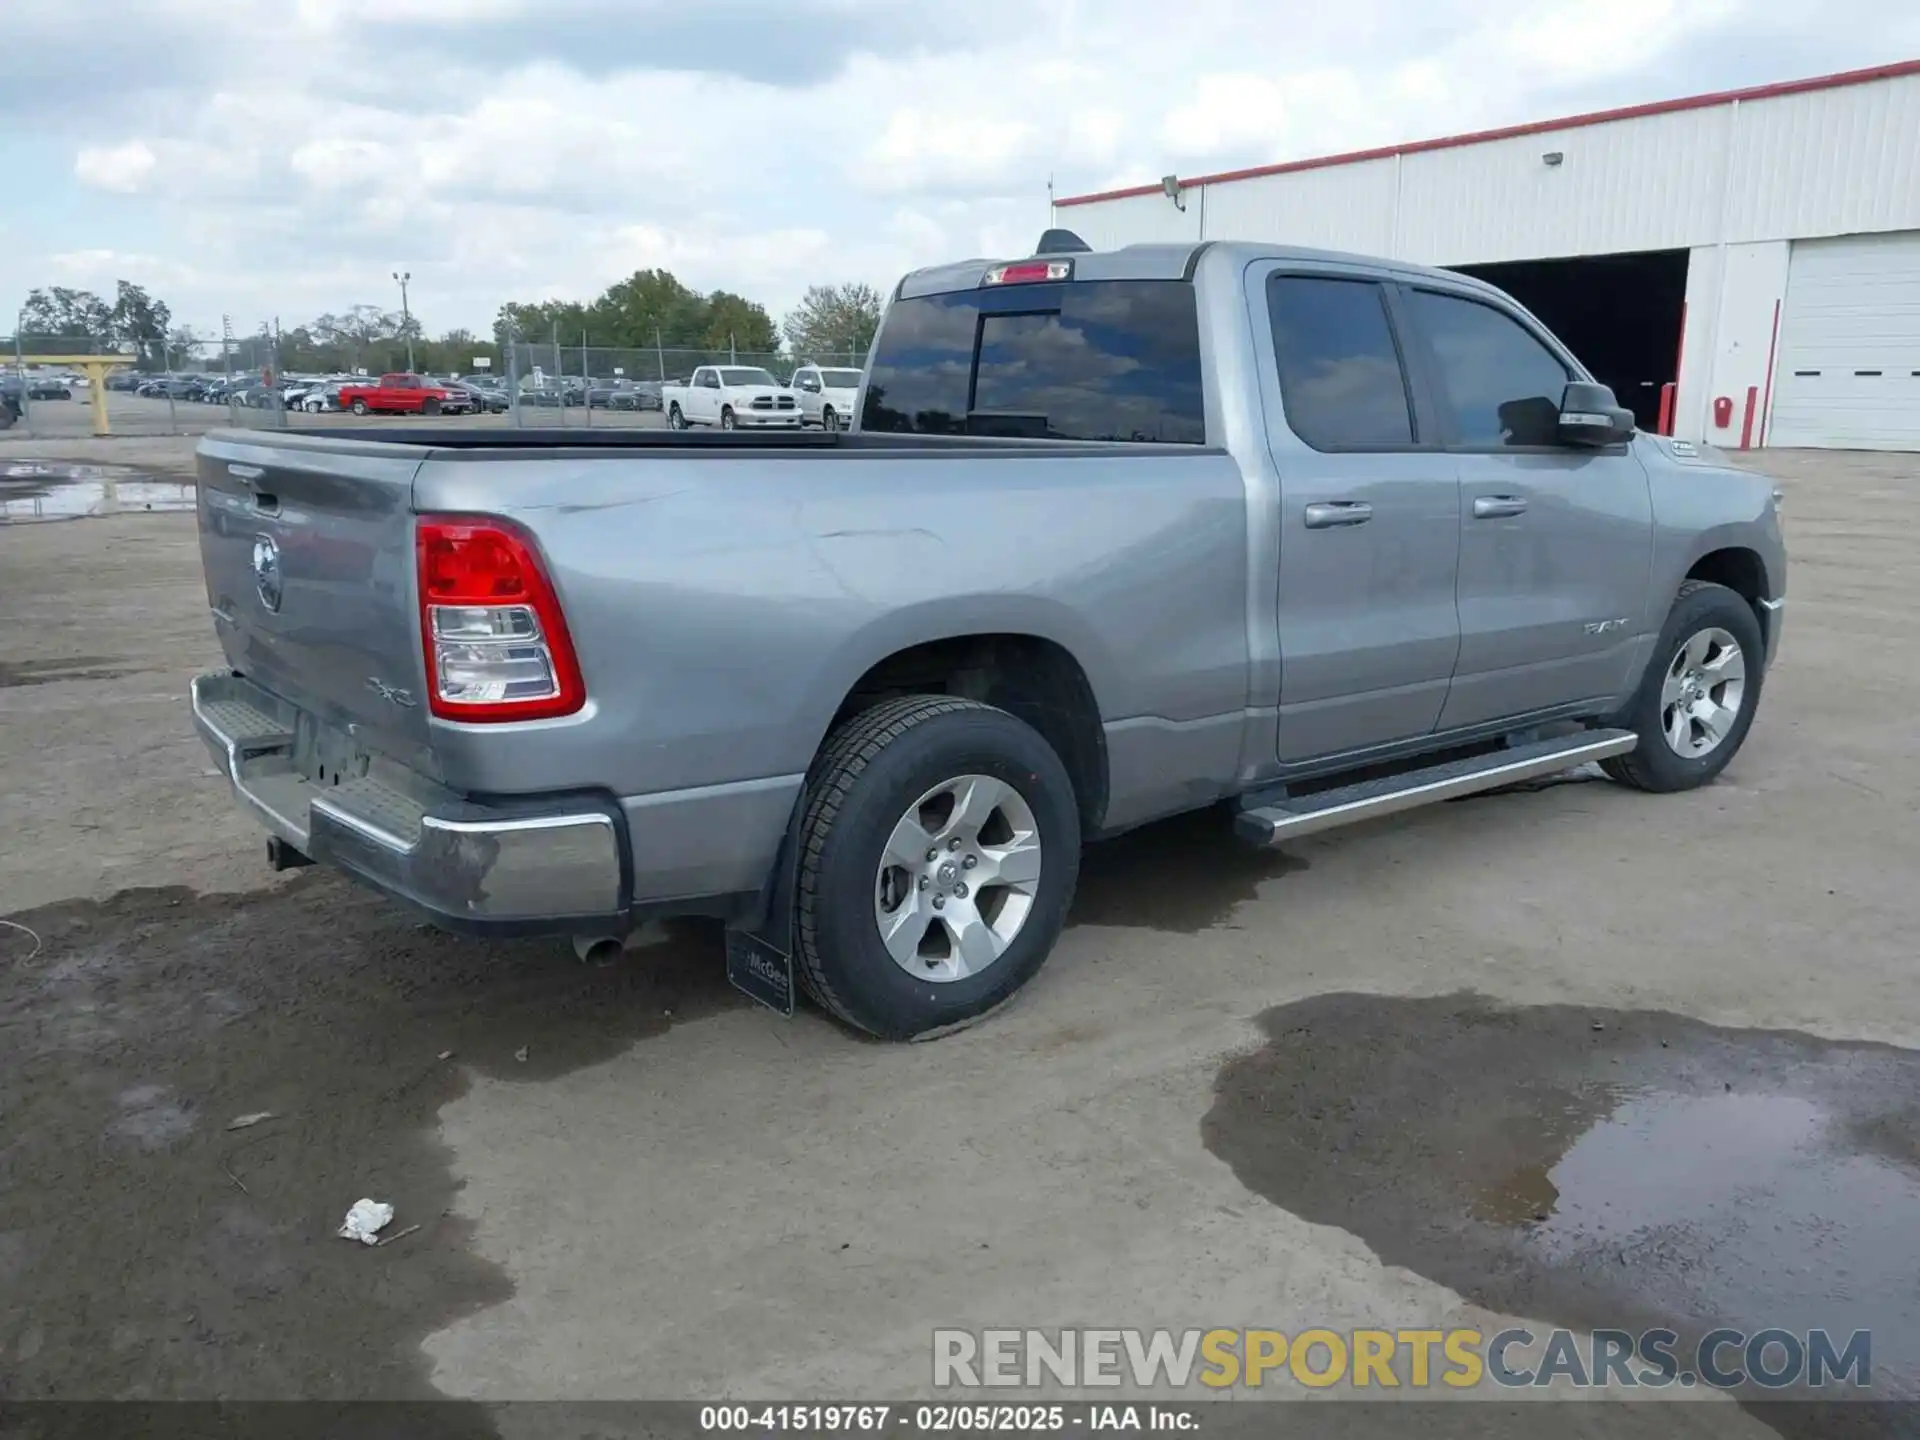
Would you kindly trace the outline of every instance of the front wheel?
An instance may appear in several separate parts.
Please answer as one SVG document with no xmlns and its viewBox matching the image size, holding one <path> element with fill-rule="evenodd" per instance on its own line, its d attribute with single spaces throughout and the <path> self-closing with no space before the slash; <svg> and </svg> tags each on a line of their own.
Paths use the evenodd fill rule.
<svg viewBox="0 0 1920 1440">
<path fill-rule="evenodd" d="M 887 700 L 851 718 L 829 737 L 808 779 L 796 900 L 795 969 L 807 993 L 844 1022 L 885 1039 L 902 1040 L 971 1020 L 1005 1001 L 1040 970 L 1062 930 L 1079 872 L 1080 828 L 1075 793 L 1060 758 L 1040 734 L 1011 714 L 976 702 L 934 694 Z"/>
<path fill-rule="evenodd" d="M 1633 752 L 1600 762 L 1605 773 L 1618 782 L 1649 792 L 1671 792 L 1699 787 L 1716 777 L 1738 752 L 1751 726 L 1760 696 L 1765 653 L 1764 638 L 1755 612 L 1739 594 L 1723 586 L 1690 580 L 1681 587 L 1646 673 L 1622 720 L 1640 738 Z"/>
<path fill-rule="evenodd" d="M 838 432 L 841 428 L 840 419 L 836 411 L 830 407 L 826 407 L 822 413 L 822 428 L 828 432 Z"/>
<path fill-rule="evenodd" d="M 736 420 L 734 412 L 730 407 L 723 407 L 720 417 L 720 427 L 724 430 L 731 431 L 736 428 Z"/>
</svg>

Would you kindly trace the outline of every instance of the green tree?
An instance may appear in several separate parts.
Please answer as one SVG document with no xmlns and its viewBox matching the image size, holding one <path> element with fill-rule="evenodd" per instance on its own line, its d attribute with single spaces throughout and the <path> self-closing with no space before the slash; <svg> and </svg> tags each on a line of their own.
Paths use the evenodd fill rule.
<svg viewBox="0 0 1920 1440">
<path fill-rule="evenodd" d="M 851 356 L 864 357 L 878 328 L 883 304 L 879 291 L 864 283 L 836 285 L 816 285 L 809 288 L 795 309 L 786 316 L 781 325 L 790 352 L 799 362 L 826 356 L 843 360 Z"/>
<path fill-rule="evenodd" d="M 769 353 L 777 351 L 779 343 L 774 323 L 763 306 L 727 291 L 716 291 L 705 298 L 707 321 L 701 339 L 707 347 L 714 350 L 734 349 L 739 351 Z"/>
<path fill-rule="evenodd" d="M 112 307 L 91 291 L 55 286 L 30 291 L 20 314 L 19 325 L 23 345 L 80 353 L 104 344 L 113 338 Z M 66 342 L 50 348 L 48 341 Z"/>
<path fill-rule="evenodd" d="M 659 344 L 677 347 L 698 345 L 708 322 L 707 302 L 665 270 L 642 270 L 608 288 L 590 308 L 590 321 L 595 339 L 605 336 L 604 344 L 626 348 L 644 348 Z"/>
<path fill-rule="evenodd" d="M 117 281 L 116 300 L 109 313 L 108 320 L 111 338 L 134 344 L 141 368 L 164 368 L 166 361 L 166 339 L 171 319 L 170 308 L 162 301 L 155 300 L 138 284 L 122 280 Z"/>
</svg>

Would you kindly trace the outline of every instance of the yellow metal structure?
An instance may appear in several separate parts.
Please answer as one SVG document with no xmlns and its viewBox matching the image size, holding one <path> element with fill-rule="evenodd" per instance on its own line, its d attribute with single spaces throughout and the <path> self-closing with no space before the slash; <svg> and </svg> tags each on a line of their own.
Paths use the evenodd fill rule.
<svg viewBox="0 0 1920 1440">
<path fill-rule="evenodd" d="M 123 356 L 65 355 L 26 355 L 17 358 L 22 366 L 37 365 L 82 370 L 87 376 L 93 435 L 101 437 L 110 434 L 106 395 L 105 378 L 111 370 L 133 364 L 132 360 Z"/>
</svg>

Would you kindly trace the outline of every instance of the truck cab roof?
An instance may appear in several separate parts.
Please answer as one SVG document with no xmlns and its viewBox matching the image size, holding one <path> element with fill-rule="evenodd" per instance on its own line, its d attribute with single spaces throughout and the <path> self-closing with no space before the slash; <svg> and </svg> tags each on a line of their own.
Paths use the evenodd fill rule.
<svg viewBox="0 0 1920 1440">
<path fill-rule="evenodd" d="M 1498 289 L 1461 273 L 1378 256 L 1256 241 L 1204 241 L 1185 243 L 1141 243 L 1104 251 L 1056 251 L 1057 257 L 1071 261 L 1074 280 L 1193 280 L 1203 262 L 1234 274 L 1254 261 L 1279 260 L 1317 266 L 1349 266 L 1376 274 L 1391 274 L 1404 278 L 1442 279 L 1455 288 L 1476 288 L 1497 296 Z M 978 257 L 910 272 L 896 289 L 896 298 L 912 298 L 981 286 L 991 268 L 1037 257 Z"/>
</svg>

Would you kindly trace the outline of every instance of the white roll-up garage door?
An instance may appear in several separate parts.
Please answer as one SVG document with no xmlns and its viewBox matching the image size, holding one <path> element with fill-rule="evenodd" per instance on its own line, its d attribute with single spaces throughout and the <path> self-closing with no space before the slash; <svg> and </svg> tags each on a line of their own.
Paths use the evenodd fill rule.
<svg viewBox="0 0 1920 1440">
<path fill-rule="evenodd" d="M 1875 450 L 1920 450 L 1920 232 L 1896 233 L 1794 242 L 1790 253 L 1789 276 L 1782 311 L 1771 420 L 1765 439 L 1768 445 Z"/>
</svg>

